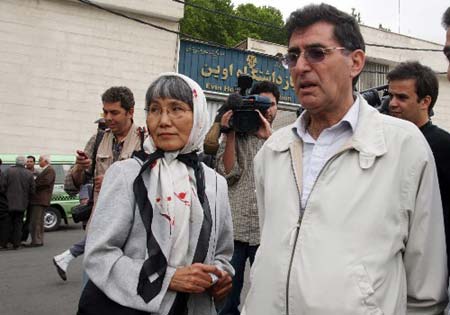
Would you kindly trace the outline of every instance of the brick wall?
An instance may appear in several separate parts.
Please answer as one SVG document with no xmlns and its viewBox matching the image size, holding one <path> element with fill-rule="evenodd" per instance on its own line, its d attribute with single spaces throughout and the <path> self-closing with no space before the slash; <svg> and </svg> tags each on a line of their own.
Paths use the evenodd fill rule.
<svg viewBox="0 0 450 315">
<path fill-rule="evenodd" d="M 99 116 L 102 110 L 100 96 L 109 87 L 115 85 L 126 85 L 134 92 L 136 102 L 136 123 L 144 125 L 143 104 L 146 90 L 153 77 L 162 72 L 176 70 L 178 55 L 178 39 L 176 35 L 147 26 L 94 8 L 75 1 L 58 0 L 1 0 L 0 5 L 0 153 L 44 152 L 65 154 L 74 152 L 76 148 L 82 148 L 96 127 L 93 123 Z M 178 23 L 127 12 L 128 14 L 173 30 L 178 30 Z"/>
</svg>

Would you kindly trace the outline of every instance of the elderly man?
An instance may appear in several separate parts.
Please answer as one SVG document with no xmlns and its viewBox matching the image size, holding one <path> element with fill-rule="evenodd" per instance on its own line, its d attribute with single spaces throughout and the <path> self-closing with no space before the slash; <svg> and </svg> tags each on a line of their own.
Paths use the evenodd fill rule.
<svg viewBox="0 0 450 315">
<path fill-rule="evenodd" d="M 266 142 L 255 158 L 255 177 L 261 229 L 261 242 L 252 273 L 252 283 L 242 314 L 305 314 L 309 315 L 336 314 L 344 315 L 369 314 L 441 314 L 447 303 L 446 287 L 447 275 L 443 218 L 437 178 L 432 152 L 418 128 L 409 122 L 378 113 L 359 95 L 352 92 L 365 62 L 365 45 L 357 23 L 353 17 L 326 4 L 308 6 L 292 13 L 287 23 L 289 47 L 283 61 L 290 71 L 298 98 L 305 110 L 295 123 L 276 132 Z"/>
<path fill-rule="evenodd" d="M 31 247 L 38 247 L 43 246 L 44 230 L 44 219 L 45 209 L 50 206 L 56 174 L 52 166 L 50 165 L 51 161 L 49 155 L 41 155 L 38 162 L 42 170 L 37 176 L 35 180 L 36 190 L 30 200 L 31 209 L 30 214 L 30 225 L 31 243 L 24 246 Z"/>
<path fill-rule="evenodd" d="M 0 227 L 0 229 L 9 229 L 10 233 L 2 233 L 6 238 L 0 240 L 0 248 L 6 248 L 9 236 L 13 245 L 13 249 L 19 249 L 21 242 L 22 230 L 24 213 L 29 203 L 29 199 L 35 189 L 35 185 L 32 173 L 25 169 L 26 160 L 24 156 L 18 156 L 16 159 L 16 165 L 7 169 L 2 180 L 5 191 L 8 204 L 8 211 L 9 217 L 7 221 L 3 221 Z"/>
</svg>

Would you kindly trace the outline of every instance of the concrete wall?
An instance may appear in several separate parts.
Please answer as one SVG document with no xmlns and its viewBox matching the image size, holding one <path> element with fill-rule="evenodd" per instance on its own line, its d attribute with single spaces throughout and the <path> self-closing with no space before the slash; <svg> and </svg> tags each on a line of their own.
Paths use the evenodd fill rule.
<svg viewBox="0 0 450 315">
<path fill-rule="evenodd" d="M 93 121 L 100 117 L 102 110 L 101 95 L 109 86 L 120 85 L 128 86 L 134 93 L 136 101 L 136 123 L 144 125 L 143 105 L 146 89 L 153 78 L 161 72 L 176 71 L 178 60 L 178 39 L 177 35 L 129 20 L 72 0 L 0 0 L 0 153 L 43 152 L 68 154 L 83 146 L 97 128 Z M 167 0 L 101 0 L 95 2 L 107 7 L 121 10 L 128 15 L 177 31 L 183 14 L 183 5 Z"/>
</svg>

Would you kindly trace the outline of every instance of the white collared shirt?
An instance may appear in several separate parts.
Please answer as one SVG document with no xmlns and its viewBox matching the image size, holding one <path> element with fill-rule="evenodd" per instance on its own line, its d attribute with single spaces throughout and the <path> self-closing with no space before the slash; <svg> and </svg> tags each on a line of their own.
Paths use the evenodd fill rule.
<svg viewBox="0 0 450 315">
<path fill-rule="evenodd" d="M 357 124 L 360 104 L 359 99 L 358 97 L 345 115 L 339 122 L 332 126 L 323 130 L 316 141 L 310 134 L 307 129 L 308 114 L 305 110 L 294 124 L 293 131 L 303 140 L 303 169 L 301 207 L 304 209 L 315 182 L 320 172 L 328 160 L 333 156 L 351 139 Z"/>
</svg>

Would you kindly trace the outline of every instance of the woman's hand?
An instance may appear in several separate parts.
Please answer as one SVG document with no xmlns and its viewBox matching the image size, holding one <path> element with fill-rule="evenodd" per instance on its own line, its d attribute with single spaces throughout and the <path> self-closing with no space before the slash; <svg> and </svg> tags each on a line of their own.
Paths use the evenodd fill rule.
<svg viewBox="0 0 450 315">
<path fill-rule="evenodd" d="M 211 265 L 207 265 L 199 263 L 194 264 L 189 266 L 178 268 L 173 276 L 169 285 L 169 289 L 175 291 L 179 292 L 194 293 L 203 293 L 207 288 L 211 287 L 212 283 L 212 279 L 209 273 L 215 274 L 217 277 L 222 278 L 222 271 L 216 267 Z"/>
<path fill-rule="evenodd" d="M 230 275 L 226 272 L 224 271 L 220 271 L 222 275 L 221 276 L 217 282 L 210 288 L 209 289 L 210 294 L 213 296 L 216 301 L 219 301 L 223 299 L 227 296 L 230 291 L 232 287 L 232 279 Z"/>
</svg>

